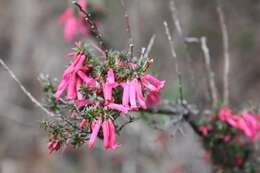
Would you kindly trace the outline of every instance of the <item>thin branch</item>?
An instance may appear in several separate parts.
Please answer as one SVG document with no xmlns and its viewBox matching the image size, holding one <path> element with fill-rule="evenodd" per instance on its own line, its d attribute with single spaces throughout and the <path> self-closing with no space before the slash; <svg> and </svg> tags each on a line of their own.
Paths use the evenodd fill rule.
<svg viewBox="0 0 260 173">
<path fill-rule="evenodd" d="M 52 117 L 61 119 L 71 126 L 72 127 L 76 128 L 80 130 L 82 130 L 81 129 L 72 123 L 61 114 L 58 114 L 51 112 L 46 108 L 31 94 L 24 86 L 21 82 L 16 76 L 14 73 L 3 60 L 3 59 L 0 58 L 0 63 L 3 67 L 10 75 L 13 78 L 20 88 L 28 97 L 33 103 L 48 115 Z"/>
<path fill-rule="evenodd" d="M 102 34 L 99 32 L 95 22 L 92 19 L 89 13 L 82 8 L 79 3 L 76 2 L 78 1 L 72 1 L 72 3 L 78 7 L 80 11 L 81 12 L 85 15 L 84 17 L 86 21 L 90 26 L 91 30 L 95 35 L 101 48 L 103 49 L 106 55 L 107 58 L 108 50 L 105 45 L 104 41 L 102 37 Z"/>
<path fill-rule="evenodd" d="M 140 62 L 143 60 L 146 52 L 146 48 L 142 47 L 141 49 L 141 53 L 139 61 Z"/>
<path fill-rule="evenodd" d="M 128 34 L 128 41 L 129 49 L 130 57 L 132 60 L 133 56 L 134 46 L 132 34 L 130 22 L 128 13 L 126 7 L 124 0 L 120 0 L 120 5 L 121 3 L 122 8 L 124 11 L 124 15 L 126 26 L 126 30 Z"/>
<path fill-rule="evenodd" d="M 151 113 L 155 113 L 164 114 L 172 117 L 175 116 L 178 118 L 174 120 L 173 125 L 177 125 L 183 121 L 187 122 L 192 128 L 197 135 L 202 136 L 204 135 L 199 131 L 199 130 L 195 122 L 197 118 L 196 118 L 201 112 L 196 109 L 195 109 L 188 105 L 184 104 L 178 105 L 181 107 L 175 107 L 170 105 L 172 104 L 167 104 L 163 105 L 165 104 L 159 106 L 159 107 L 150 108 L 142 111 L 144 112 Z M 156 127 L 156 125 L 153 125 L 153 127 Z M 156 128 L 159 130 L 160 130 L 160 128 Z M 177 130 L 180 130 L 178 127 Z"/>
<path fill-rule="evenodd" d="M 194 73 L 193 71 L 192 73 L 192 59 L 188 49 L 188 45 L 186 43 L 184 33 L 181 24 L 178 14 L 178 13 L 175 2 L 174 0 L 171 0 L 169 6 L 170 4 L 171 15 L 172 13 L 172 19 L 178 35 L 184 47 L 186 56 L 188 61 L 188 67 L 189 65 L 188 71 L 190 75 L 191 79 L 191 84 L 194 89 L 195 80 Z"/>
<path fill-rule="evenodd" d="M 220 3 L 217 8 L 217 12 L 219 17 L 220 24 L 222 35 L 223 44 L 224 58 L 224 65 L 223 82 L 223 87 L 224 91 L 223 96 L 223 101 L 225 105 L 228 105 L 229 103 L 229 84 L 230 66 L 230 61 L 229 44 L 229 38 L 227 28 L 227 26 L 225 22 L 223 11 L 220 5 Z"/>
<path fill-rule="evenodd" d="M 178 60 L 176 52 L 174 47 L 174 43 L 172 39 L 172 38 L 168 25 L 168 24 L 165 20 L 164 24 L 165 28 L 165 32 L 167 36 L 169 43 L 171 51 L 171 53 L 175 61 L 175 68 L 178 78 L 178 82 L 179 94 L 181 103 L 183 103 L 183 98 L 184 100 L 183 96 L 182 79 L 181 73 L 179 69 Z"/>
<path fill-rule="evenodd" d="M 52 116 L 56 116 L 57 115 L 51 112 L 47 109 L 33 96 L 32 95 L 23 85 L 19 79 L 18 79 L 14 73 L 0 57 L 0 63 L 3 67 L 10 75 L 15 81 L 23 92 L 27 95 L 32 102 L 42 110 L 48 115 Z"/>
<path fill-rule="evenodd" d="M 212 106 L 213 108 L 217 105 L 218 97 L 217 89 L 215 81 L 215 75 L 212 69 L 210 59 L 210 54 L 209 49 L 207 45 L 207 38 L 205 37 L 201 37 L 200 42 L 201 40 L 201 48 L 203 52 L 204 56 L 204 57 L 206 68 L 208 75 L 208 79 L 210 90 L 211 95 L 212 99 Z"/>
<path fill-rule="evenodd" d="M 180 37 L 184 38 L 184 36 L 180 21 L 178 16 L 176 6 L 174 0 L 171 0 L 170 3 L 170 8 L 172 16 L 173 21 L 176 28 L 177 32 Z"/>
<path fill-rule="evenodd" d="M 148 58 L 149 55 L 154 44 L 156 37 L 156 36 L 154 33 L 150 39 L 148 46 L 147 46 L 145 54 L 144 53 L 144 58 Z"/>
</svg>

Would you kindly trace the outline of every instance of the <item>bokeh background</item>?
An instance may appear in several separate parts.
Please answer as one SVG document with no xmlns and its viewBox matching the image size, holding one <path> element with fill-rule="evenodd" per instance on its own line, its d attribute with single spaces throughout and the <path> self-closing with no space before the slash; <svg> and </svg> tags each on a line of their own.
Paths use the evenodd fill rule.
<svg viewBox="0 0 260 173">
<path fill-rule="evenodd" d="M 77 151 L 67 149 L 61 152 L 49 155 L 47 151 L 47 137 L 39 125 L 40 121 L 47 116 L 35 107 L 4 70 L 0 67 L 0 173 L 7 173 L 94 173 L 151 173 L 155 172 L 168 173 L 174 173 L 182 169 L 189 173 L 211 173 L 211 163 L 204 160 L 205 153 L 198 138 L 188 124 L 182 123 L 183 134 L 178 134 L 164 143 L 160 132 L 148 127 L 142 122 L 135 122 L 128 126 L 118 140 L 122 146 L 119 150 L 105 153 L 100 144 L 91 152 L 84 147 Z M 64 66 L 70 60 L 65 57 L 73 43 L 64 42 L 62 26 L 58 22 L 58 17 L 68 6 L 68 1 L 62 0 L 0 0 L 0 55 L 17 75 L 23 83 L 40 101 L 42 97 L 41 87 L 38 78 L 40 73 L 49 74 L 52 79 L 61 76 Z M 176 75 L 174 67 L 174 61 L 170 55 L 170 51 L 167 39 L 164 32 L 163 21 L 167 20 L 173 32 L 184 80 L 185 94 L 187 100 L 192 103 L 196 103 L 199 107 L 206 107 L 208 102 L 207 81 L 202 53 L 198 44 L 189 44 L 188 48 L 191 56 L 191 64 L 189 64 L 180 39 L 177 37 L 171 16 L 168 0 L 126 0 L 127 7 L 133 32 L 134 41 L 137 48 L 146 47 L 152 35 L 156 33 L 156 39 L 151 55 L 155 61 L 152 69 L 160 78 L 166 80 L 167 84 L 162 94 L 167 99 L 176 99 Z M 231 105 L 237 109 L 253 105 L 259 106 L 260 70 L 260 60 L 259 56 L 260 44 L 260 0 L 230 0 L 223 2 L 223 9 L 230 38 L 231 70 L 230 80 L 231 96 Z M 208 40 L 213 68 L 216 73 L 216 78 L 219 91 L 222 94 L 223 57 L 221 32 L 217 14 L 215 1 L 195 0 L 176 0 L 176 4 L 185 36 L 197 37 L 206 36 Z M 125 23 L 122 9 L 118 0 L 92 0 L 105 9 L 106 17 L 103 22 L 102 31 L 112 47 L 118 49 L 125 49 L 127 45 L 127 34 L 125 30 Z M 196 80 L 191 80 L 191 72 Z M 136 49 L 136 53 L 141 51 Z"/>
</svg>

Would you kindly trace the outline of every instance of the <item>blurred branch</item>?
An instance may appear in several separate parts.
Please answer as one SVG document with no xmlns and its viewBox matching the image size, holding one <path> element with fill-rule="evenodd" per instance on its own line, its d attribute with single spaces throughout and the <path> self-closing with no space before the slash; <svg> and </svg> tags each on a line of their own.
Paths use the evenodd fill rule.
<svg viewBox="0 0 260 173">
<path fill-rule="evenodd" d="M 219 18 L 221 29 L 223 42 L 224 60 L 224 65 L 223 82 L 223 89 L 224 87 L 223 100 L 224 104 L 227 105 L 229 104 L 229 83 L 230 65 L 230 61 L 229 44 L 229 38 L 227 29 L 227 25 L 226 25 L 222 8 L 220 4 L 218 4 L 217 11 Z"/>
<path fill-rule="evenodd" d="M 99 44 L 104 51 L 106 55 L 107 58 L 108 54 L 107 56 L 108 53 L 108 50 L 105 45 L 104 40 L 102 38 L 102 34 L 99 32 L 97 27 L 95 23 L 91 18 L 90 14 L 82 8 L 78 2 L 76 1 L 72 1 L 72 3 L 78 7 L 80 11 L 81 12 L 85 15 L 84 17 L 86 21 L 90 26 L 91 30 L 95 35 L 97 39 Z"/>
<path fill-rule="evenodd" d="M 0 57 L 0 63 L 3 67 L 10 75 L 15 81 L 23 92 L 27 95 L 32 102 L 42 110 L 48 115 L 52 116 L 56 116 L 55 114 L 51 112 L 47 109 L 33 96 L 32 95 L 24 86 L 21 82 L 16 76 L 14 73 Z"/>
<path fill-rule="evenodd" d="M 124 16 L 126 24 L 126 30 L 128 34 L 128 40 L 129 50 L 131 60 L 133 58 L 134 46 L 132 34 L 130 22 L 128 13 L 126 7 L 124 0 L 120 0 L 120 5 L 121 3 L 122 8 L 124 11 Z"/>
<path fill-rule="evenodd" d="M 10 75 L 15 81 L 23 92 L 25 93 L 32 102 L 44 112 L 48 115 L 55 118 L 59 118 L 61 119 L 72 127 L 79 129 L 80 129 L 80 128 L 71 123 L 67 118 L 60 114 L 58 114 L 51 112 L 46 108 L 31 94 L 24 86 L 21 82 L 16 76 L 13 71 L 9 68 L 5 62 L 0 58 L 0 63 L 2 66 Z"/>
<path fill-rule="evenodd" d="M 196 133 L 196 134 L 200 136 L 202 135 L 195 123 L 196 120 L 201 111 L 198 110 L 194 105 L 190 105 L 185 102 L 181 103 L 183 104 L 178 104 L 166 103 L 160 104 L 162 105 L 155 106 L 146 110 L 143 110 L 143 112 L 151 113 L 156 114 L 162 114 L 167 115 L 172 118 L 175 117 L 177 117 L 171 123 L 172 126 L 178 126 L 178 124 L 184 121 L 188 123 Z M 162 130 L 163 129 L 155 125 L 153 127 L 158 130 Z M 180 130 L 180 127 L 177 127 L 178 130 L 176 131 Z"/>
<path fill-rule="evenodd" d="M 207 43 L 207 38 L 204 36 L 200 38 L 201 44 L 201 48 L 203 52 L 205 61 L 206 68 L 208 75 L 208 80 L 211 93 L 212 101 L 212 107 L 214 108 L 217 104 L 218 100 L 218 96 L 217 89 L 215 81 L 215 75 L 212 69 L 210 61 L 210 54 L 209 49 Z"/>
<path fill-rule="evenodd" d="M 191 78 L 191 84 L 193 89 L 194 87 L 193 85 L 195 84 L 194 73 L 192 71 L 192 67 L 191 69 L 192 63 L 192 59 L 188 49 L 188 46 L 185 41 L 185 37 L 182 29 L 180 20 L 178 14 L 177 8 L 176 7 L 175 0 L 171 0 L 170 3 L 170 8 L 172 16 L 173 21 L 178 34 L 184 47 L 185 51 L 188 61 L 188 66 L 191 68 L 188 68 L 189 74 Z"/>
<path fill-rule="evenodd" d="M 170 3 L 170 8 L 172 16 L 173 21 L 177 31 L 178 35 L 182 38 L 184 38 L 184 36 L 180 22 L 177 12 L 176 6 L 174 0 L 171 0 Z"/>
<path fill-rule="evenodd" d="M 168 25 L 169 24 L 165 21 L 164 23 L 165 31 L 166 34 L 168 39 L 171 51 L 171 53 L 175 61 L 175 67 L 178 78 L 178 82 L 179 94 L 181 103 L 182 103 L 184 99 L 183 96 L 183 89 L 181 72 L 180 72 L 179 68 L 177 55 L 174 47 L 174 43 L 172 39 L 172 38 Z"/>
<path fill-rule="evenodd" d="M 156 36 L 157 35 L 153 34 L 152 37 L 151 37 L 147 47 L 146 50 L 145 55 L 144 53 L 144 58 L 148 58 L 149 55 L 154 44 L 155 38 L 156 40 Z"/>
</svg>

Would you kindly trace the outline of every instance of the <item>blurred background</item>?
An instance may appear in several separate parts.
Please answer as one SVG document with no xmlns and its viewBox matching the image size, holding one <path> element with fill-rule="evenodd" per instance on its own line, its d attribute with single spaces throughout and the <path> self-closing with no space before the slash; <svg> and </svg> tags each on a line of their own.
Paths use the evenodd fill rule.
<svg viewBox="0 0 260 173">
<path fill-rule="evenodd" d="M 159 132 L 148 127 L 142 122 L 135 122 L 128 126 L 118 140 L 122 147 L 116 151 L 105 152 L 100 144 L 91 152 L 84 147 L 77 151 L 66 149 L 60 152 L 49 155 L 47 151 L 47 136 L 40 127 L 39 122 L 47 116 L 35 107 L 4 70 L 0 67 L 0 173 L 79 173 L 83 172 L 94 173 L 152 173 L 156 172 L 167 173 L 178 173 L 182 170 L 188 173 L 211 173 L 211 163 L 205 160 L 205 152 L 201 146 L 199 139 L 187 124 L 182 124 L 184 134 L 179 134 L 169 139 Z M 51 78 L 60 78 L 65 65 L 70 61 L 66 56 L 73 44 L 63 40 L 63 28 L 58 21 L 58 17 L 68 6 L 68 1 L 62 0 L 49 1 L 37 0 L 0 0 L 0 55 L 16 74 L 26 87 L 37 99 L 42 100 L 41 87 L 38 78 L 40 73 L 49 74 Z M 151 54 L 155 61 L 151 70 L 161 79 L 167 80 L 167 84 L 162 94 L 167 99 L 176 99 L 176 75 L 174 67 L 174 61 L 171 56 L 169 46 L 162 22 L 167 20 L 173 33 L 176 44 L 178 56 L 180 58 L 186 99 L 191 103 L 195 103 L 200 107 L 207 107 L 208 100 L 207 81 L 202 53 L 199 45 L 195 43 L 188 45 L 191 60 L 188 60 L 182 44 L 175 31 L 168 0 L 126 0 L 136 48 L 146 47 L 152 35 L 156 33 L 156 39 Z M 259 56 L 260 44 L 260 0 L 230 0 L 223 2 L 223 9 L 230 38 L 231 72 L 230 79 L 231 105 L 238 110 L 251 104 L 259 106 L 260 70 L 260 60 Z M 197 37 L 206 36 L 208 39 L 213 69 L 216 73 L 217 87 L 222 94 L 223 59 L 222 38 L 215 1 L 195 0 L 175 0 L 184 35 L 188 37 Z M 123 11 L 118 0 L 93 0 L 92 2 L 105 8 L 106 17 L 103 22 L 102 31 L 112 47 L 116 49 L 127 49 L 127 34 L 125 30 L 125 24 Z M 138 54 L 140 50 L 136 49 L 134 53 Z M 190 74 L 194 75 L 193 81 Z"/>
</svg>

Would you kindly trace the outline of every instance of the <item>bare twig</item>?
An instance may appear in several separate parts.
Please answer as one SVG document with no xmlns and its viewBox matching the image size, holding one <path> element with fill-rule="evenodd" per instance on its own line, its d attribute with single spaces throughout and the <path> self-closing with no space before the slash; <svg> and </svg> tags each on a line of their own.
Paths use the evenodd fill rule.
<svg viewBox="0 0 260 173">
<path fill-rule="evenodd" d="M 173 21 L 176 28 L 177 32 L 180 37 L 184 38 L 184 36 L 181 25 L 177 12 L 176 6 L 174 0 L 171 0 L 170 3 L 170 8 L 172 16 Z"/>
<path fill-rule="evenodd" d="M 146 50 L 146 48 L 142 47 L 141 49 L 141 53 L 139 61 L 140 63 L 144 58 Z"/>
<path fill-rule="evenodd" d="M 218 98 L 217 89 L 215 81 L 215 75 L 211 67 L 210 58 L 210 54 L 209 49 L 207 45 L 207 38 L 205 37 L 201 37 L 201 48 L 203 52 L 206 66 L 206 68 L 208 75 L 208 80 L 211 94 L 212 100 L 212 107 L 214 108 L 217 104 Z"/>
<path fill-rule="evenodd" d="M 52 116 L 56 116 L 57 115 L 51 112 L 47 109 L 33 96 L 32 95 L 23 85 L 19 79 L 18 79 L 14 73 L 0 57 L 0 63 L 3 67 L 10 75 L 15 81 L 23 92 L 27 95 L 32 102 L 42 110 L 48 115 Z"/>
<path fill-rule="evenodd" d="M 14 73 L 3 60 L 3 59 L 0 58 L 0 63 L 3 67 L 10 75 L 13 78 L 20 88 L 29 98 L 33 103 L 48 115 L 55 118 L 61 119 L 65 122 L 72 127 L 76 128 L 80 130 L 82 130 L 81 129 L 72 123 L 65 117 L 59 113 L 56 114 L 56 113 L 51 112 L 46 108 L 31 94 L 24 86 L 21 82 L 16 76 Z"/>
<path fill-rule="evenodd" d="M 179 68 L 177 55 L 174 47 L 174 43 L 172 39 L 172 38 L 168 25 L 168 24 L 165 20 L 164 24 L 165 28 L 165 32 L 167 36 L 169 43 L 171 51 L 171 53 L 175 61 L 175 68 L 178 78 L 178 82 L 179 94 L 181 103 L 183 103 L 183 95 L 182 80 L 181 72 L 180 72 Z"/>
<path fill-rule="evenodd" d="M 128 41 L 129 49 L 130 57 L 132 60 L 133 56 L 134 46 L 132 34 L 130 22 L 129 17 L 124 0 L 120 0 L 121 5 L 124 11 L 124 15 L 126 24 L 126 30 L 128 34 Z"/>
<path fill-rule="evenodd" d="M 219 18 L 221 29 L 223 42 L 224 60 L 224 65 L 223 82 L 223 87 L 224 91 L 223 96 L 223 101 L 225 105 L 228 105 L 229 103 L 229 84 L 230 66 L 230 61 L 229 44 L 229 38 L 227 28 L 227 26 L 225 22 L 223 11 L 220 5 L 220 3 L 217 8 L 217 11 Z"/>
<path fill-rule="evenodd" d="M 81 12 L 85 15 L 84 17 L 86 21 L 90 26 L 91 30 L 95 35 L 101 48 L 103 49 L 106 55 L 107 58 L 108 50 L 105 45 L 104 41 L 102 37 L 102 34 L 99 32 L 95 22 L 92 19 L 89 13 L 82 8 L 80 4 L 76 1 L 72 1 L 72 3 L 78 7 Z"/>
<path fill-rule="evenodd" d="M 170 2 L 170 8 L 174 25 L 176 29 L 178 35 L 184 47 L 186 56 L 187 57 L 188 67 L 189 65 L 188 72 L 189 73 L 191 80 L 191 85 L 193 89 L 195 84 L 194 73 L 192 71 L 192 59 L 188 49 L 188 45 L 186 43 L 184 34 L 182 28 L 181 23 L 179 18 L 178 13 L 175 2 L 176 1 L 172 0 Z"/>
<path fill-rule="evenodd" d="M 150 40 L 146 49 L 146 51 L 144 55 L 144 58 L 148 58 L 149 54 L 150 53 L 152 48 L 154 44 L 155 38 L 156 40 L 156 36 L 154 33 Z"/>
</svg>

